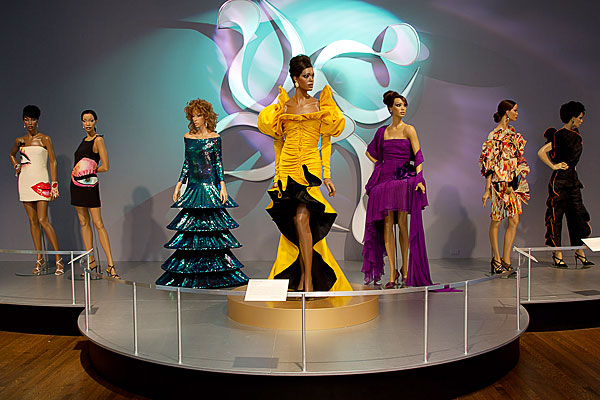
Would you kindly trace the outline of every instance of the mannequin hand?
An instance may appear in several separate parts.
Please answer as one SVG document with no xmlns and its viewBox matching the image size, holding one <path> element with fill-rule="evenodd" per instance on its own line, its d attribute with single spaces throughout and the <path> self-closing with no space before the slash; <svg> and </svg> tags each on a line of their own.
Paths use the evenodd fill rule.
<svg viewBox="0 0 600 400">
<path fill-rule="evenodd" d="M 50 194 L 51 201 L 53 201 L 59 197 L 60 197 L 60 193 L 59 192 L 57 183 L 54 183 L 51 189 Z"/>
<path fill-rule="evenodd" d="M 221 185 L 220 194 L 220 198 L 223 204 L 224 204 L 227 202 L 228 198 L 228 194 L 226 189 L 224 185 Z"/>
<path fill-rule="evenodd" d="M 418 183 L 415 189 L 415 191 L 419 190 L 420 189 L 424 195 L 425 193 L 425 188 L 423 184 L 424 183 Z"/>
<path fill-rule="evenodd" d="M 335 194 L 336 190 L 334 185 L 331 179 L 329 178 L 325 178 L 323 181 L 328 190 L 329 194 L 329 197 L 335 197 Z"/>
<path fill-rule="evenodd" d="M 177 202 L 180 196 L 180 191 L 181 185 L 179 184 L 177 184 L 173 193 L 173 198 L 172 196 L 173 202 Z"/>
<path fill-rule="evenodd" d="M 563 162 L 558 163 L 553 165 L 553 170 L 565 170 L 569 168 L 567 163 Z"/>
<path fill-rule="evenodd" d="M 483 196 L 482 197 L 483 207 L 487 206 L 486 205 L 486 203 L 490 196 L 489 190 L 486 190 Z"/>
</svg>

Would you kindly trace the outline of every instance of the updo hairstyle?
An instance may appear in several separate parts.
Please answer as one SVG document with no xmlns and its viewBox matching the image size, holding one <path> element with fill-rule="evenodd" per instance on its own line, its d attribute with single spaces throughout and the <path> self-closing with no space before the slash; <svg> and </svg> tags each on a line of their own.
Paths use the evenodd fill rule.
<svg viewBox="0 0 600 400">
<path fill-rule="evenodd" d="M 290 76 L 294 82 L 294 78 L 299 77 L 304 70 L 308 68 L 312 68 L 311 59 L 307 56 L 302 54 L 294 57 L 290 59 L 289 69 Z"/>
<path fill-rule="evenodd" d="M 403 102 L 406 108 L 407 106 L 408 108 L 408 102 L 406 98 L 397 92 L 396 91 L 388 90 L 390 91 L 386 91 L 383 95 L 383 102 L 387 107 L 391 114 L 391 109 L 393 108 L 395 99 L 400 98 Z"/>
<path fill-rule="evenodd" d="M 497 108 L 497 112 L 493 114 L 493 118 L 496 123 L 499 123 L 501 119 L 505 116 L 506 112 L 512 109 L 516 104 L 516 102 L 512 100 L 506 99 L 504 100 L 503 100 L 499 103 Z"/>
</svg>

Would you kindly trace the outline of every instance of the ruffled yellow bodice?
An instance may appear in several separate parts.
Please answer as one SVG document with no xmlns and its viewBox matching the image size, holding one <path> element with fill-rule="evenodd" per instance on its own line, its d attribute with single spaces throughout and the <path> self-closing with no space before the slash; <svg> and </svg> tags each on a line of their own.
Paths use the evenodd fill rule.
<svg viewBox="0 0 600 400">
<path fill-rule="evenodd" d="M 274 138 L 275 156 L 275 181 L 281 180 L 282 190 L 286 189 L 288 176 L 303 185 L 309 185 L 302 171 L 302 165 L 306 165 L 310 173 L 318 177 L 331 178 L 330 164 L 331 146 L 331 136 L 337 136 L 341 134 L 345 125 L 344 117 L 332 98 L 332 92 L 330 86 L 325 86 L 319 98 L 320 104 L 320 111 L 306 114 L 291 114 L 285 113 L 285 105 L 289 98 L 283 88 L 279 87 L 279 94 L 277 103 L 266 107 L 260 112 L 258 120 L 258 127 L 261 132 Z M 321 143 L 321 150 L 319 153 L 319 139 Z"/>
</svg>

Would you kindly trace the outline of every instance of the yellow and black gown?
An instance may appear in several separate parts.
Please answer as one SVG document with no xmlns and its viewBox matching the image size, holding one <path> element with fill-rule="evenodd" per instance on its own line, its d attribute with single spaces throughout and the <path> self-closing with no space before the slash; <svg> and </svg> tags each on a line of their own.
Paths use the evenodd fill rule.
<svg viewBox="0 0 600 400">
<path fill-rule="evenodd" d="M 315 291 L 350 291 L 352 288 L 327 246 L 325 238 L 338 215 L 325 199 L 320 191 L 321 181 L 320 177 L 330 178 L 331 137 L 340 135 L 344 128 L 345 121 L 341 112 L 333 100 L 331 88 L 326 85 L 320 96 L 320 111 L 306 114 L 285 114 L 285 105 L 289 98 L 286 92 L 280 87 L 278 102 L 263 109 L 259 114 L 258 127 L 261 132 L 274 138 L 275 158 L 275 180 L 277 187 L 268 191 L 272 200 L 266 209 L 281 232 L 276 260 L 269 275 L 269 279 L 290 279 L 289 287 L 293 289 L 299 287 L 301 274 L 299 243 L 293 219 L 299 203 L 305 203 L 310 213 L 310 226 L 313 243 L 313 258 L 312 273 L 313 287 Z M 319 139 L 321 143 L 321 152 L 319 152 Z"/>
</svg>

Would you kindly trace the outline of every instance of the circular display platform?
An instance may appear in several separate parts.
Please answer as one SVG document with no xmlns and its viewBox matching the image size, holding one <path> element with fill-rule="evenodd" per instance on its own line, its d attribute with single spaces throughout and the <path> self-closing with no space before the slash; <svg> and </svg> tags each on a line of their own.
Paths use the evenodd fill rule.
<svg viewBox="0 0 600 400">
<path fill-rule="evenodd" d="M 348 327 L 364 323 L 376 318 L 379 313 L 379 296 L 364 296 L 335 297 L 317 298 L 306 301 L 306 330 L 319 330 Z M 300 298 L 294 298 L 284 302 L 245 302 L 242 296 L 228 296 L 228 316 L 235 321 L 247 325 L 264 328 L 284 330 L 300 330 L 302 326 L 302 303 Z M 363 285 L 351 284 L 355 291 L 371 289 Z M 245 290 L 245 286 L 235 289 L 238 290 Z"/>
</svg>

